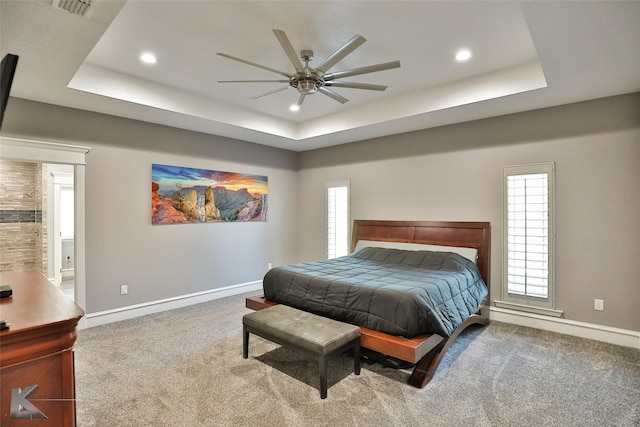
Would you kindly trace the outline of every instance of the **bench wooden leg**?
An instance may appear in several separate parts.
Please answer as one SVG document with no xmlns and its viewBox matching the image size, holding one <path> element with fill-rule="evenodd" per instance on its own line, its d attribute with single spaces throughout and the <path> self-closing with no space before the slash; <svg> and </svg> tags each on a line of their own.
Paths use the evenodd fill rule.
<svg viewBox="0 0 640 427">
<path fill-rule="evenodd" d="M 248 351 L 249 337 L 249 333 L 246 328 L 247 327 L 243 325 L 243 358 L 248 358 Z"/>
<path fill-rule="evenodd" d="M 355 341 L 355 342 L 353 350 L 354 364 L 354 374 L 359 375 L 361 370 L 360 357 L 360 341 L 359 339 Z"/>
<path fill-rule="evenodd" d="M 319 358 L 320 380 L 320 389 L 321 399 L 325 399 L 327 396 L 327 357 L 325 356 Z"/>
</svg>

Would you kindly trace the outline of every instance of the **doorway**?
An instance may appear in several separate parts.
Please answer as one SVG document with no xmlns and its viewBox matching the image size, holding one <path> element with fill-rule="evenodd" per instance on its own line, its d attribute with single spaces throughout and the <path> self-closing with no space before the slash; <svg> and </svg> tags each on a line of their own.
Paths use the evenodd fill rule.
<svg viewBox="0 0 640 427">
<path fill-rule="evenodd" d="M 73 171 L 73 183 L 74 195 L 73 199 L 74 213 L 73 217 L 74 221 L 74 250 L 73 254 L 74 300 L 79 307 L 86 311 L 86 294 L 85 243 L 85 198 L 86 162 L 85 157 L 91 147 L 5 137 L 0 136 L 0 160 L 31 162 L 37 164 L 70 165 Z M 86 316 L 80 320 L 79 329 L 86 328 Z M 47 260 L 47 269 L 39 270 L 45 277 L 50 278 Z M 54 245 L 48 241 L 47 237 L 47 245 Z"/>
<path fill-rule="evenodd" d="M 74 169 L 73 165 L 48 164 L 43 167 L 49 175 L 47 180 L 48 184 L 47 189 L 49 203 L 48 216 L 48 222 L 53 230 L 50 234 L 48 249 L 49 269 L 48 267 L 50 281 L 61 289 L 66 296 L 75 301 L 75 212 Z"/>
<path fill-rule="evenodd" d="M 62 289 L 71 300 L 75 300 L 74 271 L 75 256 L 74 245 L 75 226 L 74 211 L 74 165 L 38 163 L 1 159 L 0 164 L 0 214 L 0 235 L 2 239 L 0 246 L 0 271 L 14 272 L 23 271 L 37 271 L 54 284 Z"/>
</svg>

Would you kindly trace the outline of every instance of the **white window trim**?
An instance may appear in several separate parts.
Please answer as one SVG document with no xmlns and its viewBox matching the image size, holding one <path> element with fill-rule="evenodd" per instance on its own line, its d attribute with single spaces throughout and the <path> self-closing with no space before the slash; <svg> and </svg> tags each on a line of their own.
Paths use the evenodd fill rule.
<svg viewBox="0 0 640 427">
<path fill-rule="evenodd" d="M 551 162 L 508 166 L 502 167 L 503 217 L 502 215 L 503 225 L 502 230 L 503 234 L 502 261 L 502 279 L 501 300 L 494 301 L 495 305 L 499 307 L 558 317 L 562 316 L 563 312 L 555 308 L 555 300 L 556 285 L 555 276 L 555 258 L 556 254 L 555 247 L 555 163 Z M 548 173 L 549 205 L 549 218 L 548 232 L 549 236 L 548 297 L 544 298 L 512 294 L 508 292 L 508 238 L 506 181 L 508 176 L 513 175 L 532 174 L 535 173 Z"/>
<path fill-rule="evenodd" d="M 351 209 L 350 205 L 351 201 L 350 192 L 350 179 L 340 179 L 338 180 L 331 180 L 326 182 L 325 195 L 325 231 L 326 243 L 325 245 L 327 257 L 329 253 L 329 231 L 328 220 L 329 198 L 329 188 L 343 187 L 347 188 L 347 243 L 347 253 L 349 252 L 351 241 Z"/>
<path fill-rule="evenodd" d="M 505 301 L 495 300 L 494 303 L 496 307 L 507 309 L 520 311 L 537 314 L 556 317 L 562 317 L 563 311 L 559 310 L 520 304 L 507 302 Z"/>
</svg>

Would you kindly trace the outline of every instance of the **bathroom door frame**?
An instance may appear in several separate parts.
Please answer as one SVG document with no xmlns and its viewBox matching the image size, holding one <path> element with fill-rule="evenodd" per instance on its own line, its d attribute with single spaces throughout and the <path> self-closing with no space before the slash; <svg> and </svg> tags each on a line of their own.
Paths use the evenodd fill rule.
<svg viewBox="0 0 640 427">
<path fill-rule="evenodd" d="M 75 260 L 74 269 L 75 273 L 76 299 L 75 303 L 86 312 L 86 268 L 85 249 L 86 243 L 85 236 L 86 162 L 86 155 L 92 147 L 7 137 L 0 136 L 0 159 L 23 161 L 37 163 L 51 163 L 70 164 L 74 166 L 75 210 Z M 80 329 L 86 328 L 86 317 L 83 317 L 78 324 Z"/>
</svg>

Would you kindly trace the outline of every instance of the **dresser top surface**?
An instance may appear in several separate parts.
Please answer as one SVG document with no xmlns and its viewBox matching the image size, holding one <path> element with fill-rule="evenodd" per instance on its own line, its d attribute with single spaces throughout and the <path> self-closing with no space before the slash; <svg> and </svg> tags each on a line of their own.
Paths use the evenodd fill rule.
<svg viewBox="0 0 640 427">
<path fill-rule="evenodd" d="M 10 328 L 0 332 L 0 337 L 26 331 L 44 327 L 59 323 L 76 322 L 84 315 L 84 311 L 41 275 L 36 272 L 18 272 L 14 273 L 0 273 L 0 285 L 10 285 L 12 289 L 12 297 L 0 298 L 0 320 L 7 320 L 10 324 Z"/>
</svg>

